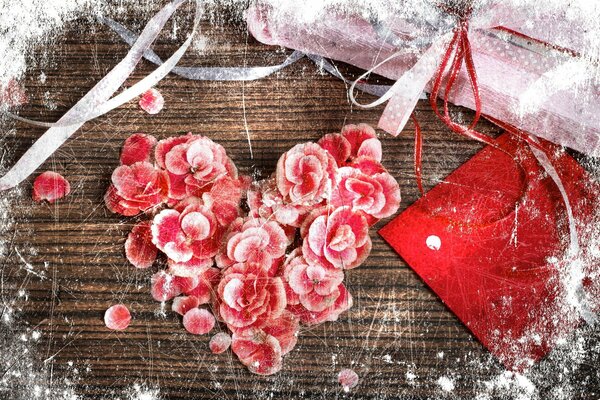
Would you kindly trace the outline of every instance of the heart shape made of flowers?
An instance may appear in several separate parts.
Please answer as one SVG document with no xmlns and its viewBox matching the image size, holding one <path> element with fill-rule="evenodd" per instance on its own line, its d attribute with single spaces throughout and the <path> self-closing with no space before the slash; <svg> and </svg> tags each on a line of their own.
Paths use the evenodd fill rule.
<svg viewBox="0 0 600 400">
<path fill-rule="evenodd" d="M 368 227 L 396 212 L 400 202 L 399 184 L 381 164 L 382 148 L 373 128 L 365 124 L 345 126 L 340 133 L 327 134 L 316 143 L 309 142 L 296 145 L 281 156 L 271 177 L 258 182 L 240 174 L 222 146 L 204 136 L 189 134 L 158 141 L 151 135 L 135 133 L 125 141 L 120 157 L 121 165 L 114 170 L 105 198 L 106 205 L 112 212 L 126 216 L 144 215 L 150 218 L 135 224 L 125 243 L 125 256 L 136 268 L 149 268 L 154 264 L 160 251 L 167 259 L 166 267 L 161 268 L 151 277 L 151 295 L 159 302 L 172 301 L 172 310 L 182 316 L 185 329 L 192 334 L 210 333 L 217 320 L 231 335 L 221 331 L 210 340 L 210 349 L 215 353 L 225 352 L 229 346 L 247 368 L 253 373 L 269 375 L 281 370 L 283 356 L 293 349 L 297 341 L 300 324 L 311 325 L 337 320 L 338 316 L 352 306 L 352 298 L 344 283 L 345 271 L 359 266 L 367 257 L 372 247 Z"/>
</svg>

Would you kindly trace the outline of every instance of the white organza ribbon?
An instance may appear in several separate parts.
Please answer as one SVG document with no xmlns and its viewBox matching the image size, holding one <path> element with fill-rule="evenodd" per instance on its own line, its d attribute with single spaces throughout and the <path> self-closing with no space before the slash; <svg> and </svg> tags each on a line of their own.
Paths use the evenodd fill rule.
<svg viewBox="0 0 600 400">
<path fill-rule="evenodd" d="M 569 245 L 563 261 L 569 264 L 563 273 L 562 282 L 564 287 L 567 301 L 570 305 L 576 309 L 578 313 L 585 322 L 591 325 L 597 323 L 597 318 L 594 312 L 590 306 L 590 301 L 583 285 L 583 279 L 585 276 L 580 259 L 581 253 L 575 218 L 572 209 L 567 193 L 560 177 L 546 153 L 532 145 L 529 147 L 539 163 L 557 187 L 560 193 L 565 206 L 569 229 Z M 534 136 L 530 135 L 531 140 L 538 144 L 540 142 Z"/>
<path fill-rule="evenodd" d="M 407 51 L 400 51 L 393 54 L 382 61 L 363 74 L 353 82 L 349 90 L 349 96 L 353 104 L 363 108 L 372 108 L 389 101 L 378 123 L 378 127 L 395 136 L 402 131 L 427 85 L 434 76 L 443 55 L 452 36 L 451 32 L 438 37 L 421 56 L 414 66 L 403 74 L 388 91 L 371 103 L 363 104 L 357 102 L 354 95 L 354 90 L 360 81 L 375 71 L 382 65 L 399 56 L 405 55 Z"/>
<path fill-rule="evenodd" d="M 165 24 L 173 14 L 186 0 L 175 0 L 161 9 L 147 24 L 137 40 L 123 59 L 58 121 L 56 125 L 49 128 L 24 154 L 8 172 L 0 178 L 0 190 L 5 190 L 16 186 L 30 175 L 88 120 L 90 115 L 101 115 L 127 102 L 143 93 L 167 75 L 181 58 L 191 43 L 199 25 L 203 10 L 199 0 L 196 0 L 196 6 L 194 24 L 192 32 L 188 38 L 176 52 L 159 67 L 139 82 L 111 99 L 110 97 L 118 90 L 133 71 L 145 52 L 155 40 Z"/>
</svg>

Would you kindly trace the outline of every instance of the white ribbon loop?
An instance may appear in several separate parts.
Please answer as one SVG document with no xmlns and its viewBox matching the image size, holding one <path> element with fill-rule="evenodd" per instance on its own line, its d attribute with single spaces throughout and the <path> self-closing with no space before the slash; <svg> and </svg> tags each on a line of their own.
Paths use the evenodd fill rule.
<svg viewBox="0 0 600 400">
<path fill-rule="evenodd" d="M 34 143 L 5 175 L 0 178 L 0 190 L 7 190 L 17 185 L 30 175 L 46 160 L 88 120 L 82 117 L 92 115 L 99 116 L 138 96 L 165 76 L 177 63 L 190 45 L 199 24 L 202 11 L 199 0 L 196 1 L 196 14 L 192 33 L 184 43 L 165 63 L 139 82 L 110 100 L 110 96 L 116 92 L 130 75 L 146 50 L 153 43 L 165 24 L 173 14 L 186 0 L 175 0 L 161 9 L 148 23 L 137 40 L 124 58 L 78 102 L 58 121 L 57 125 L 50 128 Z"/>
<path fill-rule="evenodd" d="M 434 76 L 444 52 L 451 38 L 451 34 L 447 34 L 438 38 L 419 59 L 414 66 L 400 77 L 392 87 L 391 91 L 391 98 L 382 114 L 378 123 L 378 127 L 396 136 L 403 130 L 425 88 Z"/>
</svg>

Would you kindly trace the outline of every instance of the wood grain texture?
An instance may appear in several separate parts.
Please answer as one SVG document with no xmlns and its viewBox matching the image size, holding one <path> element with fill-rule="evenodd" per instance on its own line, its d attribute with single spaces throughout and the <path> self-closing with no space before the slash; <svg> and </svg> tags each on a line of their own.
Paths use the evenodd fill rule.
<svg viewBox="0 0 600 400">
<path fill-rule="evenodd" d="M 363 266 L 347 273 L 347 282 L 356 304 L 336 322 L 302 329 L 297 347 L 286 358 L 282 372 L 272 377 L 253 376 L 229 353 L 215 356 L 208 351 L 209 336 L 192 337 L 184 332 L 179 318 L 167 308 L 165 316 L 149 294 L 149 278 L 153 271 L 138 271 L 128 264 L 123 253 L 123 240 L 137 218 L 122 218 L 107 211 L 102 200 L 124 139 L 133 132 L 148 132 L 160 139 L 190 131 L 209 136 L 223 145 L 242 172 L 266 177 L 273 170 L 280 154 L 295 144 L 338 130 L 346 123 L 366 122 L 375 126 L 382 109 L 358 110 L 348 102 L 344 83 L 319 71 L 309 60 L 303 60 L 270 77 L 254 82 L 196 82 L 170 75 L 158 85 L 167 102 L 162 113 L 149 117 L 132 102 L 87 124 L 41 168 L 58 171 L 71 181 L 72 194 L 56 205 L 36 204 L 30 199 L 31 179 L 20 186 L 21 195 L 12 195 L 8 211 L 15 223 L 3 232 L 2 295 L 5 304 L 15 299 L 18 320 L 42 333 L 36 349 L 40 368 L 52 368 L 51 386 L 69 379 L 83 398 L 116 398 L 136 383 L 159 387 L 164 399 L 233 398 L 465 398 L 475 398 L 484 381 L 497 377 L 504 370 L 468 331 L 373 230 L 373 251 Z M 93 22 L 74 21 L 48 50 L 31 55 L 38 64 L 28 71 L 25 83 L 31 101 L 20 112 L 24 116 L 51 121 L 57 119 L 98 81 L 128 50 L 108 28 Z M 289 52 L 262 45 L 247 35 L 242 25 L 226 15 L 219 16 L 219 25 L 202 24 L 209 43 L 204 52 L 190 51 L 184 65 L 267 65 L 282 61 Z M 424 184 L 427 191 L 481 148 L 478 144 L 451 134 L 435 117 L 424 101 L 416 109 L 424 134 Z M 418 198 L 413 171 L 413 139 L 410 125 L 397 139 L 379 131 L 384 147 L 384 164 L 402 185 L 402 210 Z M 19 123 L 3 122 L 5 167 L 23 153 L 44 130 Z M 132 326 L 122 333 L 109 332 L 103 325 L 103 311 L 116 302 L 127 304 L 133 313 Z M 580 370 L 581 387 L 573 389 L 573 396 L 585 398 L 597 389 L 596 358 L 591 357 L 589 370 Z M 360 375 L 360 385 L 347 395 L 337 383 L 337 371 L 350 367 Z M 161 57 L 170 54 L 183 39 L 162 35 L 156 48 Z M 133 28 L 142 26 L 151 11 L 119 18 Z M 442 376 L 452 377 L 456 388 L 449 395 L 435 382 Z M 130 85 L 154 69 L 144 60 L 128 83 Z M 357 77 L 359 70 L 340 63 L 342 73 Z M 452 107 L 454 117 L 471 117 L 469 110 Z M 495 135 L 500 130 L 483 121 L 480 128 Z M 254 158 L 250 158 L 246 135 L 246 124 L 251 136 Z M 178 26 L 183 27 L 190 16 L 177 16 Z M 15 294 L 21 288 L 27 291 L 27 301 Z M 43 84 L 38 78 L 41 70 L 48 76 Z M 25 261 L 33 267 L 35 274 L 26 270 Z M 598 330 L 588 331 L 598 342 Z M 0 398 L 12 398 L 6 393 L 0 393 Z"/>
</svg>

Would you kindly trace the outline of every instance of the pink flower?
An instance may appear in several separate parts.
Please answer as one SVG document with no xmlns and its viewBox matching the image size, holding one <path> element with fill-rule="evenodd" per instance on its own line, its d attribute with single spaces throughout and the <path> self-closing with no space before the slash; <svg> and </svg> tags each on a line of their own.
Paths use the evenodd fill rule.
<svg viewBox="0 0 600 400">
<path fill-rule="evenodd" d="M 241 332 L 234 332 L 232 338 L 231 349 L 238 357 L 242 363 L 253 373 L 261 375 L 271 375 L 276 373 L 282 369 L 282 352 L 280 344 L 276 338 L 259 329 L 254 329 Z"/>
<path fill-rule="evenodd" d="M 306 143 L 297 145 L 282 155 L 278 162 L 276 173 L 277 185 L 280 192 L 288 202 L 298 205 L 311 206 L 319 203 L 327 197 L 331 188 L 331 183 L 335 169 L 335 161 L 328 152 L 315 143 Z"/>
<path fill-rule="evenodd" d="M 185 141 L 182 138 L 181 143 L 174 142 L 161 146 L 160 152 L 161 162 L 157 161 L 159 165 L 162 161 L 162 153 L 168 149 L 164 154 L 164 164 L 172 183 L 171 197 L 181 199 L 188 195 L 200 196 L 211 189 L 211 185 L 219 178 L 226 176 L 237 178 L 237 169 L 226 153 L 225 149 L 220 145 L 205 137 L 200 137 L 189 135 Z M 178 143 L 171 147 L 172 143 Z"/>
<path fill-rule="evenodd" d="M 50 171 L 46 171 L 39 175 L 35 180 L 33 184 L 33 188 L 32 197 L 34 201 L 39 202 L 45 200 L 52 203 L 64 197 L 70 193 L 70 183 L 60 174 Z"/>
<path fill-rule="evenodd" d="M 249 263 L 261 265 L 266 270 L 274 270 L 278 266 L 278 262 L 283 256 L 288 245 L 288 241 L 285 233 L 281 227 L 274 221 L 270 221 L 260 218 L 239 218 L 233 222 L 226 240 L 226 246 L 222 247 L 221 253 L 216 257 L 217 265 L 222 268 L 229 266 L 235 263 Z"/>
<path fill-rule="evenodd" d="M 342 283 L 344 277 L 343 270 L 318 264 L 309 264 L 302 255 L 300 249 L 296 249 L 288 258 L 284 266 L 283 278 L 293 293 L 291 302 L 302 304 L 307 310 L 315 312 L 320 312 L 332 306 L 339 296 L 338 286 Z M 297 296 L 297 302 L 294 300 Z"/>
<path fill-rule="evenodd" d="M 206 206 L 192 204 L 184 209 L 181 213 L 171 209 L 165 209 L 155 216 L 151 227 L 153 243 L 172 260 L 177 263 L 184 263 L 194 258 L 201 260 L 209 259 L 217 254 L 222 234 L 221 229 L 213 212 Z"/>
<path fill-rule="evenodd" d="M 262 330 L 269 335 L 275 337 L 280 344 L 282 355 L 289 353 L 295 346 L 297 342 L 299 330 L 299 319 L 292 313 L 286 310 L 284 310 L 280 317 L 269 322 Z"/>
<path fill-rule="evenodd" d="M 305 214 L 309 211 L 309 207 L 289 203 L 285 201 L 282 195 L 277 188 L 274 179 L 269 179 L 253 184 L 249 189 L 247 195 L 247 200 L 251 216 L 263 218 L 268 220 L 273 219 L 280 224 L 295 227 L 299 227 Z"/>
<path fill-rule="evenodd" d="M 188 206 L 192 204 L 201 205 L 205 205 L 211 209 L 215 215 L 219 224 L 224 227 L 229 226 L 241 213 L 240 204 L 243 193 L 248 185 L 247 181 L 248 177 L 232 178 L 227 175 L 216 180 L 211 186 L 210 190 L 202 194 L 202 197 L 188 196 L 175 204 L 172 208 L 180 212 Z"/>
<path fill-rule="evenodd" d="M 158 166 L 163 169 L 166 169 L 166 155 L 176 146 L 180 144 L 188 143 L 200 137 L 191 133 L 185 135 L 170 137 L 166 139 L 159 141 L 155 148 L 155 160 Z"/>
<path fill-rule="evenodd" d="M 301 303 L 288 305 L 287 310 L 291 312 L 298 317 L 303 324 L 308 325 L 314 325 L 329 321 L 334 321 L 338 319 L 339 315 L 349 309 L 353 303 L 352 297 L 343 284 L 340 284 L 335 292 L 339 294 L 332 304 L 325 309 L 319 312 L 309 311 Z"/>
<path fill-rule="evenodd" d="M 216 289 L 221 277 L 221 270 L 217 268 L 207 268 L 197 275 L 196 274 L 197 283 L 194 287 L 185 292 L 187 295 L 194 296 L 198 299 L 200 305 L 212 303 L 215 299 Z"/>
<path fill-rule="evenodd" d="M 371 242 L 368 231 L 369 226 L 364 215 L 353 211 L 350 207 L 339 207 L 329 214 L 330 209 L 324 207 L 311 213 L 304 222 L 300 233 L 303 238 L 302 252 L 305 259 L 312 263 L 346 269 L 354 268 L 361 264 L 367 257 L 371 249 Z"/>
<path fill-rule="evenodd" d="M 261 265 L 250 263 L 238 263 L 225 270 L 217 289 L 217 303 L 220 316 L 233 332 L 241 329 L 260 328 L 266 325 L 270 320 L 277 319 L 282 313 L 286 306 L 286 296 L 282 280 L 278 277 L 270 277 Z"/>
<path fill-rule="evenodd" d="M 231 348 L 243 364 L 247 366 L 250 371 L 257 374 L 266 375 L 270 375 L 279 371 L 282 366 L 282 357 L 294 348 L 297 342 L 299 326 L 299 321 L 297 317 L 288 311 L 284 311 L 280 317 L 274 320 L 268 325 L 261 329 L 254 328 L 241 331 L 235 331 L 232 338 Z"/>
<path fill-rule="evenodd" d="M 326 135 L 318 141 L 319 145 L 330 153 L 336 161 L 338 166 L 343 166 L 357 158 L 361 157 L 370 158 L 380 163 L 382 156 L 382 149 L 380 141 L 377 138 L 374 129 L 366 124 L 360 124 L 358 125 L 346 125 L 342 130 L 341 134 L 334 133 Z"/>
<path fill-rule="evenodd" d="M 135 133 L 127 138 L 124 143 L 121 153 L 120 160 L 122 165 L 131 165 L 137 162 L 148 162 L 150 161 L 153 149 L 157 142 L 156 138 L 154 136 L 141 133 Z"/>
<path fill-rule="evenodd" d="M 250 177 L 240 176 L 224 148 L 206 137 L 189 134 L 160 141 L 149 135 L 135 133 L 125 141 L 121 155 L 122 164 L 113 172 L 112 183 L 105 197 L 107 205 L 111 210 L 129 216 L 161 206 L 166 207 L 149 221 L 137 222 L 126 240 L 125 249 L 128 260 L 138 268 L 147 268 L 153 264 L 159 250 L 167 256 L 168 269 L 156 272 L 151 279 L 151 295 L 158 302 L 173 301 L 170 309 L 183 316 L 184 329 L 193 334 L 204 334 L 212 330 L 217 320 L 227 325 L 228 331 L 214 335 L 209 346 L 213 353 L 222 353 L 231 345 L 232 351 L 251 372 L 264 375 L 276 374 L 282 367 L 282 359 L 297 343 L 300 323 L 312 325 L 335 320 L 352 306 L 352 298 L 343 283 L 345 269 L 354 268 L 364 261 L 371 249 L 368 225 L 396 212 L 400 199 L 398 184 L 381 164 L 381 145 L 373 129 L 366 125 L 348 125 L 338 134 L 328 135 L 317 143 L 306 143 L 295 146 L 279 159 L 276 172 L 268 179 L 252 184 Z M 130 317 L 124 313 L 108 321 L 115 326 Z M 241 203 L 245 194 L 249 210 L 245 217 Z M 286 259 L 285 253 L 292 242 L 295 248 Z M 156 166 L 151 165 L 153 147 Z"/>
<path fill-rule="evenodd" d="M 371 175 L 367 175 L 357 168 L 347 167 L 337 169 L 334 188 L 331 195 L 330 204 L 335 207 L 350 206 L 353 211 L 363 211 L 369 218 L 370 225 L 376 222 L 380 219 L 391 216 L 397 211 L 400 203 L 400 189 L 396 180 L 388 172 L 383 172 Z"/>
<path fill-rule="evenodd" d="M 157 206 L 166 201 L 169 188 L 169 182 L 166 173 L 147 162 L 137 162 L 131 165 L 123 165 L 116 168 L 112 175 L 112 184 L 109 188 L 105 196 L 105 202 L 108 208 L 113 212 L 128 216 L 132 216 L 150 209 Z"/>
<path fill-rule="evenodd" d="M 204 203 L 213 210 L 218 221 L 223 226 L 229 226 L 240 214 L 240 203 L 243 192 L 248 186 L 248 177 L 233 178 L 229 176 L 225 176 L 216 180 L 209 191 L 202 194 L 202 198 Z"/>
</svg>

